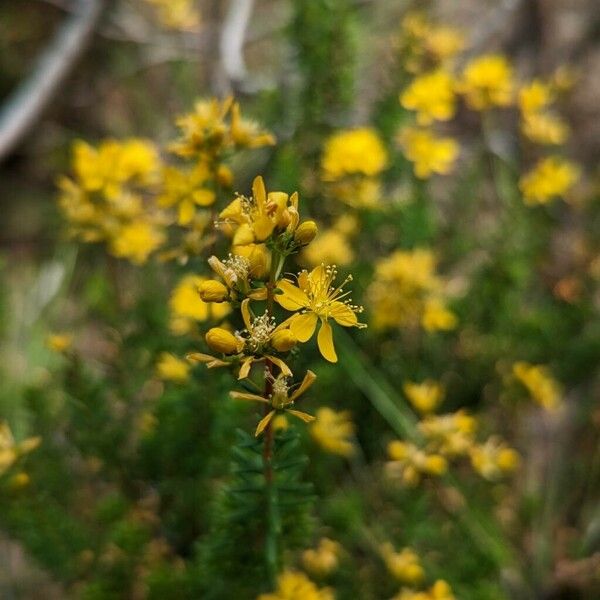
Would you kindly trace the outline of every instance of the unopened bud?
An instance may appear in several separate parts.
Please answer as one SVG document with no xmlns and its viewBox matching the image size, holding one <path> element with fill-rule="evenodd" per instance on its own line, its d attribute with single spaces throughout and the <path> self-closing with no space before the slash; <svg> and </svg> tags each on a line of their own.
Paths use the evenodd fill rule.
<svg viewBox="0 0 600 600">
<path fill-rule="evenodd" d="M 294 241 L 298 244 L 303 246 L 307 245 L 314 240 L 318 232 L 318 228 L 315 222 L 311 220 L 307 220 L 300 224 L 297 228 L 294 235 Z"/>
<path fill-rule="evenodd" d="M 209 329 L 205 336 L 206 341 L 208 345 L 213 351 L 220 352 L 224 354 L 234 354 L 240 352 L 243 347 L 243 342 L 234 336 L 231 332 L 219 327 Z"/>
<path fill-rule="evenodd" d="M 271 335 L 271 344 L 273 348 L 280 352 L 286 352 L 292 349 L 296 345 L 298 340 L 292 333 L 289 329 L 283 329 L 275 332 Z"/>
<path fill-rule="evenodd" d="M 228 299 L 228 288 L 222 283 L 215 280 L 209 280 L 201 283 L 198 288 L 200 298 L 205 302 L 221 303 Z"/>
</svg>

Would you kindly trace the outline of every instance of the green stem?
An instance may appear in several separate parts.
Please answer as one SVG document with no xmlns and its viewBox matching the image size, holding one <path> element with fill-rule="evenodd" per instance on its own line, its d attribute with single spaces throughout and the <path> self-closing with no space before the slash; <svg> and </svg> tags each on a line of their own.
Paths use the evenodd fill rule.
<svg viewBox="0 0 600 600">
<path fill-rule="evenodd" d="M 340 341 L 340 364 L 344 366 L 349 376 L 396 433 L 404 438 L 417 443 L 423 440 L 416 427 L 417 419 L 407 403 L 396 394 L 393 387 L 387 380 L 384 374 L 377 370 L 360 350 L 348 333 L 342 330 L 338 334 Z M 474 542 L 486 556 L 491 557 L 499 567 L 504 567 L 514 562 L 513 552 L 506 541 L 498 537 L 489 518 L 466 501 L 464 510 L 454 514 L 469 533 Z M 458 490 L 467 501 L 467 497 L 464 488 L 454 476 L 448 473 L 443 478 L 444 482 Z"/>
</svg>

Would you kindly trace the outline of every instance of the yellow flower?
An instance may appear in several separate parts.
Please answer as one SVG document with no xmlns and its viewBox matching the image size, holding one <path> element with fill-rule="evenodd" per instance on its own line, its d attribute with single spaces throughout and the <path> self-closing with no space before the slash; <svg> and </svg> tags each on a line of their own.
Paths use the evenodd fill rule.
<svg viewBox="0 0 600 600">
<path fill-rule="evenodd" d="M 191 331 L 195 322 L 201 321 L 205 321 L 211 318 L 218 319 L 222 318 L 230 312 L 230 307 L 228 303 L 213 304 L 209 304 L 202 301 L 199 294 L 199 288 L 207 279 L 194 275 L 188 275 L 183 277 L 172 292 L 169 302 L 171 313 L 171 330 L 178 335 L 183 335 Z"/>
<path fill-rule="evenodd" d="M 338 543 L 327 538 L 322 538 L 317 548 L 305 550 L 302 554 L 302 563 L 305 569 L 312 574 L 321 577 L 325 577 L 338 568 L 339 562 L 339 555 L 342 548 Z"/>
<path fill-rule="evenodd" d="M 475 418 L 467 414 L 462 409 L 457 412 L 443 415 L 428 415 L 418 423 L 418 429 L 427 441 L 427 447 L 430 451 L 434 451 L 446 456 L 459 456 L 467 454 L 473 446 L 475 439 L 475 433 L 477 426 L 477 422 Z"/>
<path fill-rule="evenodd" d="M 496 106 L 505 107 L 511 104 L 514 92 L 513 69 L 507 58 L 501 55 L 490 54 L 477 57 L 467 64 L 463 72 L 459 88 L 464 95 L 468 106 L 475 110 L 485 110 Z"/>
<path fill-rule="evenodd" d="M 398 139 L 399 144 L 407 159 L 413 163 L 415 175 L 422 179 L 428 178 L 433 174 L 447 175 L 451 172 L 459 152 L 459 146 L 454 139 L 447 137 L 438 137 L 429 130 L 408 127 L 401 130 Z"/>
<path fill-rule="evenodd" d="M 345 178 L 329 183 L 329 190 L 332 196 L 352 207 L 359 208 L 373 208 L 377 206 L 381 199 L 381 183 L 378 178 L 359 175 Z"/>
<path fill-rule="evenodd" d="M 436 314 L 436 321 L 432 321 L 431 312 L 432 304 L 438 313 L 440 309 L 436 305 L 445 284 L 435 271 L 435 257 L 429 249 L 416 249 L 411 251 L 399 250 L 377 262 L 373 280 L 367 291 L 374 326 L 378 328 L 403 327 L 414 327 L 422 325 L 429 330 L 433 330 L 433 325 L 447 327 L 452 324 L 447 317 L 442 323 Z"/>
<path fill-rule="evenodd" d="M 323 407 L 317 410 L 316 419 L 312 424 L 310 428 L 310 434 L 317 444 L 325 451 L 334 454 L 345 457 L 350 457 L 355 453 L 354 438 L 355 426 L 350 417 L 349 412 L 345 411 L 337 412 L 327 407 Z"/>
<path fill-rule="evenodd" d="M 148 221 L 140 220 L 136 220 L 120 228 L 115 234 L 113 239 L 111 239 L 109 248 L 111 253 L 116 257 L 128 259 L 135 264 L 140 265 L 145 263 L 150 255 L 163 244 L 166 238 L 164 233 L 160 228 Z"/>
<path fill-rule="evenodd" d="M 404 548 L 399 552 L 396 552 L 390 543 L 386 543 L 381 546 L 381 554 L 388 570 L 396 579 L 405 584 L 410 585 L 417 585 L 425 578 L 425 573 L 418 556 L 414 550 L 408 547 Z"/>
<path fill-rule="evenodd" d="M 502 476 L 502 474 L 515 470 L 518 466 L 520 461 L 519 454 L 513 449 L 508 447 L 497 438 L 491 436 L 484 444 L 473 446 L 470 451 L 470 456 L 473 467 L 483 478 L 490 480 L 495 480 Z"/>
<path fill-rule="evenodd" d="M 552 87 L 538 79 L 534 79 L 519 90 L 518 99 L 518 103 L 520 111 L 524 115 L 533 113 L 537 113 L 548 108 L 554 99 Z"/>
<path fill-rule="evenodd" d="M 319 319 L 321 324 L 317 340 L 319 349 L 323 357 L 330 362 L 337 362 L 337 355 L 334 348 L 332 329 L 329 319 L 333 319 L 340 325 L 346 327 L 361 327 L 366 326 L 358 322 L 356 314 L 362 311 L 362 307 L 352 305 L 347 297 L 349 292 L 344 292 L 343 288 L 346 283 L 353 279 L 350 275 L 339 287 L 334 287 L 334 283 L 337 273 L 335 267 L 321 265 L 316 267 L 310 272 L 303 270 L 298 276 L 296 285 L 291 281 L 284 279 L 278 282 L 278 288 L 282 293 L 276 294 L 275 299 L 283 308 L 289 311 L 303 311 L 294 316 L 290 323 L 290 329 L 296 338 L 303 343 L 308 341 L 314 335 Z"/>
<path fill-rule="evenodd" d="M 535 143 L 546 145 L 558 145 L 563 143 L 567 140 L 569 132 L 569 128 L 563 120 L 553 114 L 547 113 L 532 113 L 523 116 L 521 124 L 521 131 L 526 138 Z"/>
<path fill-rule="evenodd" d="M 272 135 L 260 129 L 256 124 L 241 119 L 238 105 L 229 97 L 222 101 L 215 99 L 198 101 L 195 105 L 194 111 L 178 118 L 176 122 L 181 131 L 181 137 L 170 146 L 171 151 L 183 157 L 194 157 L 209 161 L 220 158 L 224 151 L 233 148 L 255 148 L 266 145 L 271 145 L 275 142 Z"/>
<path fill-rule="evenodd" d="M 349 175 L 359 174 L 369 176 L 374 176 L 379 174 L 386 168 L 388 159 L 386 150 L 376 131 L 370 128 L 360 128 L 352 130 L 341 131 L 331 136 L 326 142 L 321 163 L 324 181 L 334 181 Z"/>
<path fill-rule="evenodd" d="M 418 484 L 423 475 L 440 476 L 446 472 L 448 467 L 446 459 L 440 454 L 422 449 L 412 443 L 398 440 L 394 440 L 388 444 L 388 454 L 391 460 L 386 466 L 386 470 L 389 476 L 396 478 L 400 478 L 403 483 L 408 486 L 414 486 Z"/>
<path fill-rule="evenodd" d="M 427 591 L 416 591 L 404 588 L 391 600 L 456 600 L 451 588 L 447 582 L 443 580 L 437 580 Z"/>
<path fill-rule="evenodd" d="M 252 187 L 253 195 L 249 198 L 240 195 L 234 200 L 220 213 L 221 225 L 229 227 L 234 231 L 233 246 L 239 246 L 248 245 L 257 242 L 263 242 L 272 235 L 275 230 L 293 233 L 299 224 L 298 203 L 298 194 L 294 192 L 291 196 L 282 192 L 271 192 L 267 194 L 263 178 L 259 176 L 254 179 Z"/>
<path fill-rule="evenodd" d="M 551 156 L 540 160 L 533 169 L 521 177 L 519 184 L 525 203 L 529 205 L 538 204 L 544 204 L 555 198 L 565 196 L 576 183 L 580 175 L 580 170 L 578 166 L 571 162 L 556 156 Z"/>
<path fill-rule="evenodd" d="M 163 189 L 157 200 L 160 207 L 167 207 L 178 206 L 178 223 L 185 226 L 191 222 L 195 214 L 196 206 L 206 207 L 214 203 L 216 196 L 214 190 L 210 189 L 210 174 L 208 168 L 202 162 L 189 171 L 173 167 L 165 167 L 163 174 Z"/>
<path fill-rule="evenodd" d="M 183 30 L 193 29 L 199 25 L 200 17 L 193 0 L 145 0 L 156 9 L 157 17 L 160 23 L 168 29 Z"/>
<path fill-rule="evenodd" d="M 27 438 L 22 443 L 16 443 L 9 426 L 6 421 L 0 421 L 0 476 L 2 476 L 21 456 L 30 452 L 39 446 L 42 438 L 36 437 Z"/>
<path fill-rule="evenodd" d="M 547 410 L 551 410 L 555 409 L 560 405 L 561 401 L 562 392 L 560 384 L 553 378 L 551 373 L 547 367 L 543 365 L 535 365 L 522 361 L 513 364 L 513 374 L 526 388 L 534 401 Z"/>
<path fill-rule="evenodd" d="M 274 593 L 262 594 L 256 600 L 334 600 L 334 594 L 330 588 L 319 588 L 302 573 L 297 571 L 290 570 L 286 570 L 279 575 L 277 581 L 277 588 Z"/>
<path fill-rule="evenodd" d="M 269 398 L 250 393 L 234 391 L 230 392 L 230 397 L 234 399 L 260 402 L 269 405 L 272 409 L 259 423 L 255 432 L 255 436 L 259 436 L 268 426 L 272 419 L 278 414 L 283 412 L 288 413 L 300 419 L 306 423 L 314 421 L 315 417 L 304 412 L 293 409 L 296 399 L 311 387 L 317 376 L 309 369 L 299 387 L 290 394 L 291 388 L 288 382 L 289 376 L 283 372 L 276 378 L 272 378 L 272 392 Z M 271 361 L 273 357 L 269 357 Z"/>
<path fill-rule="evenodd" d="M 455 57 L 465 46 L 465 40 L 463 34 L 458 30 L 454 28 L 445 26 L 437 26 L 431 28 L 425 37 L 425 43 L 428 51 L 438 63 L 443 63 L 448 61 Z"/>
<path fill-rule="evenodd" d="M 190 366 L 188 362 L 178 358 L 168 352 L 164 352 L 160 354 L 156 367 L 157 374 L 160 379 L 181 383 L 187 381 L 189 374 Z"/>
<path fill-rule="evenodd" d="M 424 329 L 429 332 L 441 330 L 446 331 L 454 329 L 457 325 L 457 318 L 455 314 L 447 308 L 443 302 L 438 298 L 433 297 L 426 300 L 422 317 L 421 322 Z"/>
<path fill-rule="evenodd" d="M 410 402 L 419 412 L 424 414 L 432 412 L 436 410 L 444 399 L 444 389 L 442 385 L 432 380 L 426 380 L 420 383 L 416 383 L 408 381 L 403 384 L 403 390 Z"/>
<path fill-rule="evenodd" d="M 354 253 L 345 235 L 336 229 L 330 229 L 321 233 L 317 239 L 309 246 L 305 249 L 302 255 L 306 262 L 312 266 L 323 264 L 336 264 L 342 266 L 350 264 L 354 258 Z"/>
<path fill-rule="evenodd" d="M 160 164 L 157 150 L 151 142 L 137 139 L 132 139 L 121 142 L 114 140 L 107 140 L 102 142 L 97 149 L 82 141 L 75 141 L 73 165 L 77 180 L 85 191 L 102 193 L 109 199 L 114 198 L 120 194 L 123 184 L 128 183 L 140 185 L 145 185 L 155 182 Z"/>
<path fill-rule="evenodd" d="M 400 103 L 405 109 L 416 111 L 417 122 L 421 125 L 430 125 L 434 120 L 446 121 L 452 118 L 455 112 L 455 98 L 453 88 L 453 80 L 450 74 L 440 69 L 433 72 L 422 75 L 413 80 L 400 96 Z"/>
<path fill-rule="evenodd" d="M 46 346 L 54 352 L 60 353 L 64 353 L 71 349 L 73 342 L 73 335 L 69 333 L 55 333 L 47 336 L 46 341 Z"/>
</svg>

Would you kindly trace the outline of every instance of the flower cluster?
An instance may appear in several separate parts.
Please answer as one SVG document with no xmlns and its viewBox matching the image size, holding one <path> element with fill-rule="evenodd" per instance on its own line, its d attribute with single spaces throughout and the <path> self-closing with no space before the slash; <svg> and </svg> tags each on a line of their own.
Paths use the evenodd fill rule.
<svg viewBox="0 0 600 600">
<path fill-rule="evenodd" d="M 319 543 L 316 549 L 307 549 L 302 554 L 302 563 L 304 568 L 310 573 L 318 577 L 325 577 L 337 569 L 339 565 L 340 554 L 342 549 L 340 544 L 328 538 L 322 538 Z"/>
<path fill-rule="evenodd" d="M 180 136 L 167 147 L 173 158 L 164 163 L 158 148 L 151 142 L 139 139 L 105 140 L 95 147 L 81 141 L 75 143 L 73 150 L 73 178 L 63 177 L 59 180 L 60 195 L 59 204 L 69 223 L 71 236 L 85 242 L 106 242 L 110 254 L 137 264 L 144 264 L 151 255 L 166 244 L 169 238 L 169 224 L 182 227 L 172 233 L 182 238 L 173 248 L 163 249 L 161 259 L 179 258 L 185 261 L 191 255 L 199 255 L 212 240 L 206 229 L 213 222 L 212 208 L 218 197 L 230 192 L 233 176 L 227 164 L 233 152 L 273 144 L 275 138 L 254 122 L 242 118 L 239 106 L 231 97 L 222 101 L 212 99 L 197 102 L 194 111 L 179 118 Z"/>
<path fill-rule="evenodd" d="M 410 382 L 405 384 L 404 391 L 411 402 L 418 412 L 424 415 L 417 424 L 418 442 L 395 440 L 388 445 L 388 454 L 391 460 L 387 465 L 388 474 L 394 478 L 399 478 L 405 485 L 416 486 L 423 477 L 443 475 L 448 469 L 450 462 L 464 457 L 468 459 L 475 471 L 487 480 L 495 480 L 516 468 L 519 461 L 518 454 L 494 435 L 481 444 L 476 440 L 477 420 L 462 410 L 441 415 L 431 414 L 443 399 L 444 391 L 440 384 L 430 379 L 419 384 Z"/>
<path fill-rule="evenodd" d="M 269 429 L 273 418 L 286 413 L 308 422 L 315 420 L 313 416 L 294 408 L 296 401 L 313 385 L 316 375 L 308 370 L 299 384 L 293 384 L 293 372 L 288 365 L 290 353 L 297 344 L 308 342 L 319 326 L 317 343 L 322 356 L 332 362 L 338 361 L 333 340 L 332 321 L 344 327 L 363 327 L 356 317 L 362 309 L 351 302 L 344 287 L 351 277 L 336 285 L 336 267 L 320 265 L 309 271 L 304 270 L 294 277 L 284 274 L 285 259 L 311 242 L 318 231 L 313 221 L 300 222 L 298 194 L 289 195 L 282 192 L 267 192 L 262 177 L 257 177 L 253 183 L 252 197 L 238 196 L 220 213 L 221 225 L 232 238 L 232 253 L 223 262 L 213 255 L 208 262 L 219 279 L 199 280 L 198 291 L 202 305 L 222 306 L 225 302 L 238 307 L 244 328 L 236 330 L 224 327 L 213 327 L 205 334 L 206 344 L 216 355 L 193 353 L 188 358 L 204 363 L 209 367 L 237 366 L 239 380 L 252 382 L 252 366 L 260 364 L 265 374 L 264 390 L 261 394 L 239 391 L 230 392 L 232 398 L 265 404 L 265 415 L 256 428 L 256 436 Z M 275 309 L 276 305 L 293 314 L 278 322 Z"/>
<path fill-rule="evenodd" d="M 418 590 L 425 580 L 426 574 L 419 557 L 413 548 L 406 547 L 397 553 L 391 543 L 387 542 L 380 546 L 381 556 L 390 574 L 404 586 L 392 600 L 455 600 L 450 584 L 443 580 L 437 580 L 428 590 Z"/>
<path fill-rule="evenodd" d="M 380 194 L 380 186 L 379 176 L 386 167 L 388 162 L 387 152 L 375 129 L 365 127 L 337 132 L 328 139 L 325 145 L 321 161 L 322 179 L 329 185 L 329 190 L 333 197 L 353 207 L 373 207 L 379 202 Z"/>
<path fill-rule="evenodd" d="M 158 22 L 167 29 L 182 30 L 187 30 L 196 28 L 200 22 L 200 15 L 195 6 L 193 0 L 145 0 L 155 11 Z"/>
<path fill-rule="evenodd" d="M 461 34 L 453 29 L 435 27 L 421 12 L 407 14 L 402 27 L 404 39 L 401 55 L 404 68 L 412 78 L 399 95 L 400 104 L 414 115 L 415 124 L 404 125 L 398 132 L 397 141 L 405 157 L 412 163 L 416 177 L 426 179 L 435 174 L 446 175 L 452 171 L 459 154 L 459 143 L 451 137 L 438 135 L 433 128 L 435 122 L 448 122 L 454 117 L 460 102 L 469 110 L 488 113 L 496 109 L 518 108 L 519 127 L 525 141 L 542 146 L 555 146 L 565 143 L 570 129 L 553 108 L 559 92 L 572 84 L 573 78 L 565 68 L 547 82 L 536 78 L 522 84 L 517 83 L 511 61 L 503 54 L 487 54 L 475 57 L 466 63 L 460 72 L 455 71 L 453 58 L 465 47 Z M 579 169 L 575 164 L 558 156 L 551 155 L 539 159 L 532 169 L 521 178 L 520 187 L 526 204 L 540 204 L 567 195 L 579 177 Z M 484 114 L 482 120 L 488 122 L 488 117 Z M 447 50 L 433 51 L 435 47 Z"/>
<path fill-rule="evenodd" d="M 372 322 L 375 327 L 382 329 L 397 327 L 409 327 L 422 326 L 426 331 L 447 330 L 453 329 L 457 323 L 456 317 L 446 306 L 444 300 L 444 281 L 435 273 L 435 259 L 433 253 L 426 249 L 416 249 L 411 251 L 398 250 L 389 256 L 378 261 L 375 266 L 374 278 L 367 292 Z"/>
<path fill-rule="evenodd" d="M 329 588 L 319 588 L 302 572 L 291 570 L 286 570 L 280 574 L 277 580 L 277 588 L 274 593 L 261 594 L 257 600 L 333 600 L 334 596 L 333 591 Z"/>
</svg>

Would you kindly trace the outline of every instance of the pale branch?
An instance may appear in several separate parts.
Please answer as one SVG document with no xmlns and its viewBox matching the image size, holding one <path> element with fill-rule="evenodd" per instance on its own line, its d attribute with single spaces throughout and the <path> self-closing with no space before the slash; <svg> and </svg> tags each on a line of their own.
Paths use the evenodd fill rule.
<svg viewBox="0 0 600 600">
<path fill-rule="evenodd" d="M 83 53 L 98 21 L 104 0 L 79 0 L 76 7 L 40 56 L 36 65 L 30 75 L 15 90 L 0 109 L 0 162 L 9 155 L 36 123 L 44 110 L 53 98 L 70 72 L 79 56 Z"/>
</svg>

